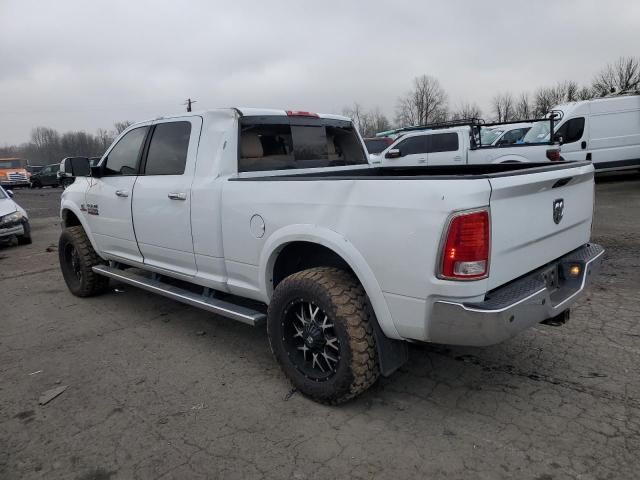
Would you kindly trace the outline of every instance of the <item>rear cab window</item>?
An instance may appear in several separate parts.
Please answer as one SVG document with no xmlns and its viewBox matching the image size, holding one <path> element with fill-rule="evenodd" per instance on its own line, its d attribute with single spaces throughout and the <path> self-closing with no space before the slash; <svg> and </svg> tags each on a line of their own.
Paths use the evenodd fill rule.
<svg viewBox="0 0 640 480">
<path fill-rule="evenodd" d="M 285 116 L 251 116 L 240 118 L 240 144 L 238 162 L 238 172 L 244 172 L 315 168 L 360 165 L 368 163 L 362 144 L 351 121 L 309 117 Z"/>
<path fill-rule="evenodd" d="M 434 153 L 456 151 L 459 149 L 459 142 L 457 133 L 441 133 L 437 134 L 427 135 L 427 149 L 428 153 Z"/>
<path fill-rule="evenodd" d="M 187 155 L 191 131 L 191 123 L 187 121 L 161 123 L 155 126 L 151 138 L 148 150 L 145 167 L 145 175 L 180 175 L 184 174 L 187 159 Z"/>
</svg>

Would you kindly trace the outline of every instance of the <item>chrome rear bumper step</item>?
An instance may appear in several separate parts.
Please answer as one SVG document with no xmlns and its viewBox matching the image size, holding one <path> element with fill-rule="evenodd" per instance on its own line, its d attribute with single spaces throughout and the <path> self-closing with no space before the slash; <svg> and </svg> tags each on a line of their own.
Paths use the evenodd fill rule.
<svg viewBox="0 0 640 480">
<path fill-rule="evenodd" d="M 160 280 L 150 278 L 117 268 L 104 265 L 93 266 L 94 273 L 114 279 L 120 282 L 152 292 L 177 301 L 253 326 L 259 326 L 265 323 L 267 314 L 247 307 L 209 296 L 192 292 L 188 290 L 165 283 Z"/>
</svg>

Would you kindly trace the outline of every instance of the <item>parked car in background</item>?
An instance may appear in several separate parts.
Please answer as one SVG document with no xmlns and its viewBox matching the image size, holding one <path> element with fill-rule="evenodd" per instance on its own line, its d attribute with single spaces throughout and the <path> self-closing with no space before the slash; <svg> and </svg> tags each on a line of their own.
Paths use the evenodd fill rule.
<svg viewBox="0 0 640 480">
<path fill-rule="evenodd" d="M 60 167 L 60 163 L 56 163 L 47 166 L 35 174 L 31 176 L 31 188 L 41 188 L 45 186 L 58 187 L 60 182 L 57 174 Z"/>
<path fill-rule="evenodd" d="M 390 137 L 371 137 L 369 138 L 364 138 L 363 140 L 369 154 L 378 154 L 380 153 L 393 143 L 394 139 Z"/>
<path fill-rule="evenodd" d="M 481 129 L 481 145 L 486 146 L 500 146 L 516 144 L 521 141 L 527 132 L 531 129 L 532 123 L 519 123 L 517 124 L 491 127 Z"/>
<path fill-rule="evenodd" d="M 24 161 L 19 158 L 11 157 L 13 158 L 0 158 L 0 186 L 5 187 L 12 187 L 29 186 L 29 175 L 24 165 Z"/>
<path fill-rule="evenodd" d="M 398 135 L 393 144 L 371 161 L 387 166 L 428 166 L 478 164 L 561 161 L 560 146 L 549 142 L 534 145 L 516 144 L 485 145 L 482 141 L 482 131 L 493 126 L 481 123 L 459 124 L 455 121 L 422 127 L 410 127 L 397 131 Z M 497 135 L 502 136 L 509 126 L 496 123 L 495 127 L 503 130 Z"/>
<path fill-rule="evenodd" d="M 554 107 L 549 115 L 556 115 L 556 127 L 553 134 L 553 140 L 562 143 L 562 157 L 567 160 L 592 160 L 596 171 L 635 169 L 640 168 L 640 95 L 617 95 L 603 98 L 562 104 Z M 550 138 L 549 122 L 543 121 L 534 124 L 523 140 L 525 143 L 548 142 Z"/>
<path fill-rule="evenodd" d="M 0 241 L 6 241 L 16 236 L 20 244 L 29 244 L 32 242 L 31 235 L 31 231 L 28 217 L 26 211 L 13 200 L 13 192 L 0 187 Z"/>
</svg>

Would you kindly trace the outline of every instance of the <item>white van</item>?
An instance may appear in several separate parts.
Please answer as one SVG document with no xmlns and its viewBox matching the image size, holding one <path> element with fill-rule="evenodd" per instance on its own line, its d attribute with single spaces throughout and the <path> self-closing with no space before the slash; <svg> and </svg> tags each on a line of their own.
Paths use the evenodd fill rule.
<svg viewBox="0 0 640 480">
<path fill-rule="evenodd" d="M 556 106 L 552 110 L 558 118 L 554 132 L 554 140 L 562 141 L 561 154 L 564 160 L 574 161 L 583 160 L 592 160 L 596 171 L 632 169 L 640 168 L 640 95 L 620 95 L 598 99 L 569 103 Z M 523 140 L 526 143 L 549 142 L 549 122 L 537 122 L 525 136 Z"/>
</svg>

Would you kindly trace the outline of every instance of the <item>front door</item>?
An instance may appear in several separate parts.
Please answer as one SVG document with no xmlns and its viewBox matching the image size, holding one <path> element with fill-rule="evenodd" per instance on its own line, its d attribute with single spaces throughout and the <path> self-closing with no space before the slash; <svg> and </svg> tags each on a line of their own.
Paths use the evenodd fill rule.
<svg viewBox="0 0 640 480">
<path fill-rule="evenodd" d="M 560 126 L 554 134 L 554 138 L 562 138 L 561 155 L 565 161 L 584 161 L 587 157 L 587 150 L 588 146 L 587 137 L 584 133 L 585 131 L 585 117 L 578 117 L 567 120 L 562 126 Z"/>
<path fill-rule="evenodd" d="M 107 153 L 101 164 L 102 174 L 101 178 L 91 178 L 91 183 L 86 195 L 86 202 L 84 206 L 89 225 L 99 250 L 115 261 L 119 259 L 142 262 L 142 257 L 137 245 L 131 217 L 131 204 L 133 191 L 137 176 L 145 139 L 149 130 L 148 125 L 129 130 Z"/>
<path fill-rule="evenodd" d="M 135 183 L 132 206 L 133 222 L 140 251 L 146 264 L 191 276 L 196 274 L 196 266 L 191 229 L 191 185 L 193 178 L 202 121 L 200 117 L 185 117 L 158 122 L 153 127 L 147 153 L 142 172 Z"/>
<path fill-rule="evenodd" d="M 415 136 L 408 137 L 393 145 L 387 150 L 396 149 L 400 150 L 400 157 L 394 158 L 383 158 L 383 165 L 388 166 L 427 166 L 427 143 L 425 135 L 417 135 Z"/>
</svg>

